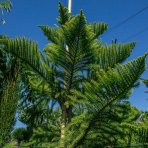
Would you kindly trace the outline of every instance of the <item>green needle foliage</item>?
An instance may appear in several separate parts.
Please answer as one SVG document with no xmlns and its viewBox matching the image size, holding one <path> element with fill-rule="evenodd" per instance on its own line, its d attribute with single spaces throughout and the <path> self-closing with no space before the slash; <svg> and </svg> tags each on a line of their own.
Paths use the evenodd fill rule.
<svg viewBox="0 0 148 148">
<path fill-rule="evenodd" d="M 36 143 L 38 144 L 38 138 L 41 141 L 43 135 L 47 135 L 45 142 L 49 143 L 47 147 L 60 147 L 64 148 L 69 147 L 96 147 L 113 146 L 117 144 L 117 137 L 121 135 L 122 131 L 120 125 L 124 118 L 126 113 L 125 109 L 129 107 L 125 100 L 125 98 L 131 89 L 135 84 L 145 69 L 145 59 L 147 55 L 144 55 L 136 59 L 124 64 L 123 63 L 130 55 L 136 43 L 103 45 L 100 39 L 100 35 L 104 33 L 107 29 L 107 24 L 103 23 L 97 23 L 87 24 L 86 18 L 82 10 L 78 15 L 73 16 L 68 13 L 68 9 L 61 4 L 59 4 L 59 16 L 57 20 L 59 24 L 52 28 L 52 27 L 41 25 L 39 26 L 49 41 L 43 52 L 38 49 L 37 43 L 25 38 L 7 39 L 2 40 L 5 45 L 5 50 L 21 60 L 21 65 L 28 79 L 28 84 L 32 91 L 32 95 L 27 100 L 28 104 L 26 107 L 24 115 L 28 115 L 23 119 L 29 125 L 32 121 L 41 121 L 42 117 L 37 120 L 34 118 L 37 111 L 43 111 L 50 114 L 50 116 L 44 118 L 38 127 L 35 127 L 33 134 L 33 139 L 36 139 Z M 59 118 L 55 120 L 55 124 L 60 125 L 60 135 L 58 128 L 53 126 L 54 122 L 46 119 L 54 119 L 52 113 L 56 113 L 56 107 L 51 109 L 54 111 L 51 113 L 48 109 L 45 111 L 44 105 L 48 108 L 52 107 L 49 105 L 51 101 L 57 102 L 61 112 Z M 35 100 L 41 100 L 42 93 L 46 93 L 43 99 L 46 103 L 40 106 Z M 46 122 L 47 126 L 45 128 L 44 126 Z M 56 132 L 53 133 L 54 128 Z"/>
<path fill-rule="evenodd" d="M 16 64 L 18 67 L 18 63 L 14 64 L 16 61 L 10 54 L 6 54 L 3 50 L 4 45 L 0 42 L 0 146 L 2 146 L 7 136 L 9 136 L 9 132 L 11 131 L 13 126 L 15 122 L 16 104 L 16 97 L 17 99 L 16 88 L 17 71 Z M 9 1 L 0 1 L 0 7 L 1 11 L 0 13 L 3 14 L 3 10 L 5 10 L 8 12 L 9 12 L 12 6 L 11 2 Z M 0 40 L 7 39 L 7 37 L 5 36 L 0 36 Z"/>
<path fill-rule="evenodd" d="M 15 129 L 12 133 L 13 140 L 14 138 L 17 142 L 18 147 L 20 147 L 21 142 L 24 141 L 28 140 L 28 134 L 26 129 L 24 128 L 19 128 Z"/>
<path fill-rule="evenodd" d="M 4 140 L 5 142 L 6 137 L 8 137 L 14 125 L 15 121 L 15 117 L 17 105 L 18 95 L 18 77 L 19 63 L 17 59 L 8 54 L 3 51 L 3 46 L 4 45 L 0 44 L 0 134 L 0 144 L 3 144 Z M 1 39 L 6 39 L 6 37 L 2 36 Z"/>
<path fill-rule="evenodd" d="M 148 87 L 148 79 L 142 79 L 142 80 L 146 87 Z M 148 90 L 144 91 L 147 93 L 148 93 Z"/>
<path fill-rule="evenodd" d="M 3 0 L 5 1 L 0 1 L 0 14 L 2 14 L 3 16 L 4 12 L 4 11 L 9 12 L 10 12 L 11 8 L 12 8 L 12 4 L 10 0 Z M 4 25 L 6 23 L 5 19 L 1 18 L 1 23 Z"/>
<path fill-rule="evenodd" d="M 5 1 L 0 1 L 0 7 L 1 11 L 6 10 L 7 12 L 11 12 L 10 11 L 12 7 L 12 4 L 10 0 L 3 0 Z M 2 11 L 2 13 L 3 13 L 3 12 Z"/>
</svg>

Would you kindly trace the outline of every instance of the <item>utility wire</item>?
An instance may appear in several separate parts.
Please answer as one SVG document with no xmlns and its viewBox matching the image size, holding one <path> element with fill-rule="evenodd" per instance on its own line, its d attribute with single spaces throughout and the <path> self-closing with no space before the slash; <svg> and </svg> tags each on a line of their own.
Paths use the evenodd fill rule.
<svg viewBox="0 0 148 148">
<path fill-rule="evenodd" d="M 123 41 L 124 42 L 128 41 L 128 40 L 133 38 L 145 32 L 146 31 L 148 31 L 148 27 L 144 29 L 130 36 Z"/>
<path fill-rule="evenodd" d="M 132 15 L 128 17 L 124 20 L 114 26 L 109 29 L 109 33 L 110 32 L 118 28 L 123 25 L 127 22 L 129 21 L 138 15 L 143 12 L 147 9 L 148 9 L 148 6 L 145 7 L 139 11 Z"/>
</svg>

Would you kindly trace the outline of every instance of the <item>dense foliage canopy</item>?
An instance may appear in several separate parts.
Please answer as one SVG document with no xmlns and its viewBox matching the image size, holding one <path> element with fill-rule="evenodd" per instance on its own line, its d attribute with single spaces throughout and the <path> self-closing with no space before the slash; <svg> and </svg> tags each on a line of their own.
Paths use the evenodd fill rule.
<svg viewBox="0 0 148 148">
<path fill-rule="evenodd" d="M 59 2 L 59 11 L 58 24 L 53 27 L 41 25 L 39 27 L 50 42 L 43 51 L 39 50 L 37 43 L 25 37 L 12 39 L 1 37 L 1 52 L 8 52 L 4 55 L 12 55 L 7 60 L 12 58 L 11 63 L 10 76 L 7 80 L 7 94 L 11 97 L 16 94 L 8 91 L 18 92 L 19 96 L 18 107 L 19 120 L 26 125 L 25 133 L 22 129 L 16 130 L 15 139 L 26 146 L 41 147 L 48 147 L 52 148 L 59 147 L 63 148 L 88 147 L 123 147 L 136 145 L 138 147 L 147 145 L 148 139 L 148 116 L 147 112 L 138 111 L 135 107 L 131 107 L 128 99 L 130 96 L 133 88 L 137 86 L 138 81 L 145 68 L 145 61 L 147 54 L 146 54 L 126 63 L 125 61 L 130 55 L 135 46 L 135 42 L 124 44 L 120 44 L 113 43 L 110 45 L 104 45 L 99 37 L 109 28 L 106 23 L 92 23 L 88 24 L 83 11 L 74 16 L 68 12 L 68 9 Z M 27 139 L 23 139 L 23 132 L 28 135 Z M 4 87 L 0 85 L 2 92 Z M 19 85 L 19 89 L 16 89 L 16 85 Z M 1 72 L 6 72 L 2 68 Z M 4 74 L 5 77 L 10 74 Z M 9 69 L 5 67 L 9 73 Z M 12 81 L 13 85 L 9 85 Z M 18 97 L 15 97 L 16 102 Z M 6 111 L 9 109 L 3 109 Z"/>
</svg>

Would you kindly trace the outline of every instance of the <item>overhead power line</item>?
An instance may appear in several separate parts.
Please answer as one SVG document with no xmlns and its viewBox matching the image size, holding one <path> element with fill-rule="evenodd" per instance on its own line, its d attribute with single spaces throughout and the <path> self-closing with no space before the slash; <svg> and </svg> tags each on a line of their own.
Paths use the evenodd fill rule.
<svg viewBox="0 0 148 148">
<path fill-rule="evenodd" d="M 125 23 L 129 21 L 138 15 L 143 12 L 147 9 L 148 9 L 148 6 L 145 7 L 139 11 L 132 15 L 128 17 L 124 20 L 114 26 L 109 29 L 109 32 L 114 30 L 125 24 Z"/>
<path fill-rule="evenodd" d="M 144 29 L 130 36 L 123 41 L 124 42 L 128 41 L 129 40 L 145 32 L 146 31 L 148 31 L 148 27 Z"/>
</svg>

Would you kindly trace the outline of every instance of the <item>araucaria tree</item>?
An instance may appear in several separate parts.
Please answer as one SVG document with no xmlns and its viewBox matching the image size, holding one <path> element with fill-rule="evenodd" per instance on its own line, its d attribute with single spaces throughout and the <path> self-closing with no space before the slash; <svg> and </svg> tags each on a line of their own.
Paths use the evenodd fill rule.
<svg viewBox="0 0 148 148">
<path fill-rule="evenodd" d="M 132 61 L 122 64 L 130 54 L 136 43 L 120 44 L 103 45 L 99 37 L 108 29 L 107 24 L 103 23 L 92 23 L 88 24 L 82 10 L 78 15 L 74 16 L 68 12 L 68 9 L 61 4 L 59 4 L 59 16 L 57 20 L 59 24 L 52 28 L 48 26 L 41 25 L 39 26 L 49 40 L 49 44 L 45 48 L 44 52 L 40 51 L 36 42 L 24 38 L 8 39 L 4 40 L 5 48 L 6 51 L 12 54 L 21 60 L 22 68 L 28 79 L 30 87 L 35 88 L 40 92 L 46 93 L 49 99 L 48 105 L 50 106 L 51 101 L 56 101 L 56 106 L 52 109 L 55 110 L 59 106 L 61 111 L 60 124 L 60 133 L 59 140 L 56 141 L 56 147 L 77 147 L 81 146 L 85 147 L 89 146 L 91 140 L 92 141 L 97 143 L 92 143 L 94 147 L 112 146 L 118 139 L 112 135 L 117 135 L 121 131 L 115 128 L 117 120 L 121 120 L 120 116 L 124 109 L 126 109 L 126 101 L 124 101 L 125 96 L 133 86 L 145 69 L 145 62 L 146 54 Z M 54 136 L 48 141 L 50 145 L 53 141 L 55 144 L 55 138 Z M 48 121 L 49 120 L 45 120 L 44 123 Z"/>
</svg>

